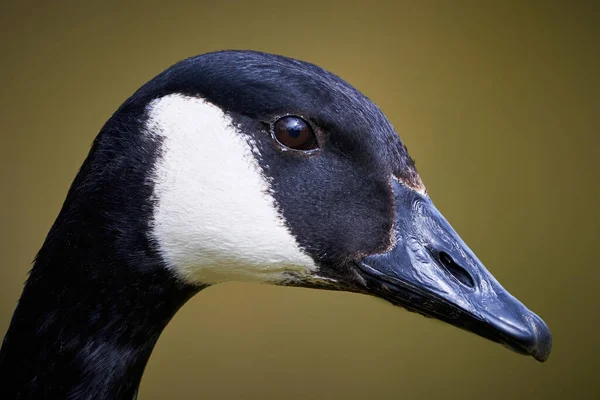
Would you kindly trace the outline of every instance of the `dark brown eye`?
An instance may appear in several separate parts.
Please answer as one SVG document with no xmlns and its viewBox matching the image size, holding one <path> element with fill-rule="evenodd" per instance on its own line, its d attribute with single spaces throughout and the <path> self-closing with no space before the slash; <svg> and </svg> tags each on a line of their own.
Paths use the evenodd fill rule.
<svg viewBox="0 0 600 400">
<path fill-rule="evenodd" d="M 284 146 L 292 149 L 305 151 L 318 148 L 316 137 L 310 125 L 306 121 L 299 117 L 293 116 L 286 116 L 276 121 L 274 125 L 274 135 L 278 142 Z"/>
</svg>

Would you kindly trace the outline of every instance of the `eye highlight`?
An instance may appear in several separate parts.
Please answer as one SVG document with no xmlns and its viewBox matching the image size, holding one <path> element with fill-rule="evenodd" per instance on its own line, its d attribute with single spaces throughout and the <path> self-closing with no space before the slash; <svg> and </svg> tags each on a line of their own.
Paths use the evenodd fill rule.
<svg viewBox="0 0 600 400">
<path fill-rule="evenodd" d="M 317 149 L 318 145 L 314 131 L 308 122 L 301 118 L 296 116 L 287 116 L 281 118 L 274 123 L 274 138 L 282 145 L 291 149 L 305 151 Z"/>
</svg>

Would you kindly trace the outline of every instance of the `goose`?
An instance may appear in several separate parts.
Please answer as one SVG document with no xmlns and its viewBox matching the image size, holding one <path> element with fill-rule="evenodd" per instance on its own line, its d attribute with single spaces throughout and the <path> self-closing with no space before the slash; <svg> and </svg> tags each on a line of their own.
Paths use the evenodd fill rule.
<svg viewBox="0 0 600 400">
<path fill-rule="evenodd" d="M 102 127 L 69 190 L 66 199 L 33 264 L 0 351 L 1 399 L 135 399 L 146 363 L 162 330 L 181 306 L 202 289 L 221 282 L 236 281 L 354 292 L 378 297 L 405 309 L 438 319 L 501 344 L 514 351 L 545 362 L 551 352 L 551 334 L 544 321 L 506 291 L 486 269 L 433 204 L 403 142 L 381 110 L 363 94 L 337 76 L 311 63 L 257 51 L 228 50 L 208 53 L 180 61 L 149 81 L 124 102 Z"/>
</svg>

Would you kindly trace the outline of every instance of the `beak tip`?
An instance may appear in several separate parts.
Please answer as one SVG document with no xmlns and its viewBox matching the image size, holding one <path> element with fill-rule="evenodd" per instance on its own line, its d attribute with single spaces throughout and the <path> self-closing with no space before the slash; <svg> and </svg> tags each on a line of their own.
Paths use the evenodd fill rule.
<svg viewBox="0 0 600 400">
<path fill-rule="evenodd" d="M 548 359 L 552 349 L 552 336 L 550 330 L 546 324 L 541 318 L 521 304 L 517 302 L 517 306 L 521 310 L 517 312 L 511 312 L 504 314 L 499 312 L 492 316 L 488 317 L 487 321 L 494 330 L 502 333 L 500 341 L 504 346 L 520 354 L 529 355 L 539 362 L 544 362 Z"/>
<path fill-rule="evenodd" d="M 552 349 L 552 336 L 550 331 L 548 327 L 541 318 L 534 314 L 533 313 L 531 320 L 531 326 L 536 338 L 535 343 L 531 351 L 531 355 L 539 362 L 544 362 L 548 359 Z"/>
</svg>

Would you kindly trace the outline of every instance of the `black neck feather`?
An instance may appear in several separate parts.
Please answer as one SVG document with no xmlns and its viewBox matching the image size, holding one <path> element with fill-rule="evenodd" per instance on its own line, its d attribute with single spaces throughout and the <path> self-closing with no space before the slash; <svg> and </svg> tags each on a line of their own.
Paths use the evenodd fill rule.
<svg viewBox="0 0 600 400">
<path fill-rule="evenodd" d="M 134 272 L 100 277 L 92 281 L 76 276 L 67 277 L 52 273 L 33 273 L 28 281 L 14 316 L 0 353 L 0 399 L 59 399 L 132 399 L 154 345 L 163 329 L 175 313 L 198 289 L 187 287 L 176 281 L 166 272 L 155 271 L 141 276 Z M 105 269 L 107 264 L 95 265 L 90 263 L 76 266 L 83 269 Z M 63 268 L 65 260 L 53 260 Z M 47 272 L 53 267 L 47 264 Z"/>
</svg>

